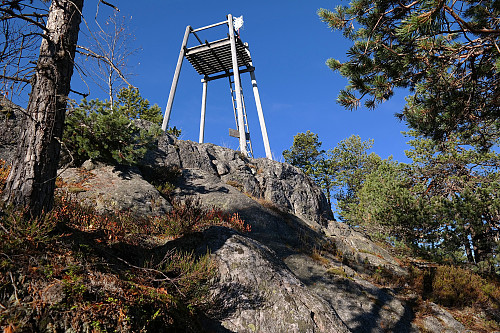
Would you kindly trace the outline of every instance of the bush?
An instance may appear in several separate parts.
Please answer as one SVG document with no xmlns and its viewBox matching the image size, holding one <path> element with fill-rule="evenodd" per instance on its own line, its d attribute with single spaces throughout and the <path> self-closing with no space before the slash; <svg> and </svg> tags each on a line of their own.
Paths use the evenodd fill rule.
<svg viewBox="0 0 500 333">
<path fill-rule="evenodd" d="M 129 87 L 121 89 L 118 94 L 117 100 L 113 106 L 107 101 L 101 101 L 97 99 L 89 101 L 85 99 L 76 107 L 69 111 L 66 118 L 65 129 L 63 137 L 63 143 L 72 156 L 76 165 L 81 165 L 85 160 L 90 159 L 96 160 L 111 164 L 126 164 L 131 165 L 137 163 L 151 146 L 154 140 L 161 132 L 159 124 L 161 120 L 161 109 L 156 105 L 151 107 L 148 101 L 141 97 L 137 89 Z M 137 119 L 142 119 L 155 123 L 148 129 L 140 128 L 133 121 Z"/>
<path fill-rule="evenodd" d="M 438 266 L 434 274 L 432 282 L 432 299 L 437 303 L 449 307 L 462 307 L 466 306 L 479 305 L 483 307 L 491 307 L 498 311 L 499 310 L 500 288 L 497 284 L 482 277 L 475 273 L 468 270 L 452 266 Z"/>
<path fill-rule="evenodd" d="M 100 216 L 90 208 L 86 208 L 64 198 L 58 198 L 53 211 L 37 219 L 25 219 L 22 211 L 7 213 L 0 217 L 0 302 L 3 308 L 0 317 L 0 327 L 12 327 L 24 332 L 58 330 L 84 331 L 89 324 L 93 331 L 154 332 L 186 331 L 191 332 L 201 331 L 201 325 L 197 320 L 200 312 L 211 303 L 208 297 L 209 280 L 214 277 L 217 268 L 209 253 L 197 256 L 192 253 L 173 250 L 150 249 L 144 240 L 152 235 L 161 235 L 165 230 L 164 225 L 153 219 L 138 220 L 125 212 Z M 211 210 L 201 210 L 204 223 L 214 218 Z M 196 229 L 201 226 L 193 225 L 189 230 Z M 169 219 L 169 224 L 180 221 Z"/>
</svg>

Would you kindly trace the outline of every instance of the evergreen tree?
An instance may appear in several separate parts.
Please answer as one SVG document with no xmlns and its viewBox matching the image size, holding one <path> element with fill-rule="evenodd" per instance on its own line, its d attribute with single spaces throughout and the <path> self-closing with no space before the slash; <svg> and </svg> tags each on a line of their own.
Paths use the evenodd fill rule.
<svg viewBox="0 0 500 333">
<path fill-rule="evenodd" d="M 289 150 L 286 150 L 282 153 L 286 162 L 299 168 L 313 179 L 323 190 L 329 205 L 331 205 L 332 175 L 332 165 L 325 155 L 325 150 L 320 150 L 322 143 L 319 139 L 317 134 L 313 133 L 308 130 L 306 133 L 299 133 L 295 135 L 293 143 Z"/>
<path fill-rule="evenodd" d="M 381 160 L 376 154 L 368 154 L 367 151 L 373 146 L 373 140 L 363 141 L 359 136 L 354 135 L 342 141 L 334 148 L 327 151 L 319 150 L 322 144 L 319 140 L 318 135 L 308 131 L 305 133 L 298 133 L 294 138 L 293 146 L 288 150 L 284 150 L 283 155 L 286 162 L 298 167 L 312 178 L 323 190 L 330 205 L 332 194 L 342 220 L 345 214 L 353 205 L 357 203 L 357 194 L 365 178 Z"/>
<path fill-rule="evenodd" d="M 306 173 L 310 175 L 312 166 L 320 159 L 324 151 L 320 149 L 322 144 L 319 140 L 318 135 L 313 133 L 308 130 L 306 133 L 299 133 L 294 136 L 293 143 L 289 150 L 284 150 L 282 154 L 286 162 L 299 168 Z"/>
<path fill-rule="evenodd" d="M 92 159 L 113 164 L 135 164 L 146 152 L 160 132 L 161 111 L 157 104 L 151 107 L 148 101 L 142 98 L 136 88 L 121 88 L 113 108 L 108 101 L 101 101 L 97 99 L 89 101 L 85 99 L 75 108 L 69 112 L 66 121 L 66 129 L 64 134 L 63 141 L 73 157 L 75 164 L 80 165 L 87 159 Z M 146 129 L 136 124 L 137 119 L 152 121 L 154 125 Z"/>
<path fill-rule="evenodd" d="M 453 133 L 460 133 L 463 140 L 480 145 L 482 149 L 489 149 L 500 136 L 500 47 L 500 3 L 494 0 L 480 1 L 465 0 L 449 2 L 437 0 L 354 0 L 347 6 L 339 6 L 333 11 L 322 9 L 318 11 L 320 17 L 333 29 L 341 30 L 353 43 L 348 52 L 348 60 L 344 62 L 332 59 L 327 60 L 328 67 L 338 71 L 349 80 L 347 87 L 338 95 L 338 103 L 349 109 L 356 109 L 363 100 L 366 107 L 373 108 L 393 95 L 396 88 L 409 88 L 412 94 L 407 99 L 407 104 L 398 117 L 407 121 L 410 126 L 426 136 L 443 142 Z"/>
<path fill-rule="evenodd" d="M 434 256 L 459 262 L 473 263 L 493 267 L 498 253 L 498 247 L 500 212 L 500 155 L 493 152 L 484 152 L 469 146 L 461 144 L 459 140 L 451 138 L 444 143 L 425 138 L 412 132 L 417 137 L 410 142 L 414 148 L 406 153 L 414 162 L 409 165 L 384 160 L 376 170 L 367 177 L 359 194 L 359 204 L 349 213 L 349 218 L 357 224 L 386 226 L 391 234 L 418 249 L 424 249 Z"/>
<path fill-rule="evenodd" d="M 333 184 L 335 189 L 334 197 L 336 200 L 337 211 L 341 220 L 350 223 L 349 219 L 347 218 L 348 214 L 352 207 L 358 204 L 358 193 L 362 186 L 366 178 L 380 162 L 381 158 L 374 153 L 367 154 L 373 145 L 373 140 L 364 141 L 357 135 L 351 135 L 350 137 L 339 142 L 336 147 L 328 151 L 327 155 L 331 165 L 335 166 L 332 170 L 333 172 L 332 177 L 334 180 Z"/>
<path fill-rule="evenodd" d="M 130 119 L 141 119 L 150 121 L 161 126 L 163 118 L 161 112 L 161 108 L 155 103 L 152 107 L 148 100 L 143 98 L 140 94 L 139 89 L 129 86 L 129 87 L 120 89 L 116 97 L 116 101 L 114 107 L 117 108 L 119 113 L 124 115 Z"/>
</svg>

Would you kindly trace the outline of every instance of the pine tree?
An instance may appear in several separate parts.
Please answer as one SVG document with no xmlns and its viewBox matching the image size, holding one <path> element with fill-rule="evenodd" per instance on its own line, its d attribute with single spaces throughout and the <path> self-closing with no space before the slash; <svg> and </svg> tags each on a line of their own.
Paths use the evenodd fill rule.
<svg viewBox="0 0 500 333">
<path fill-rule="evenodd" d="M 422 137 L 415 132 L 410 132 L 415 138 L 409 142 L 413 148 L 406 153 L 413 160 L 413 164 L 401 164 L 391 161 L 383 161 L 366 179 L 359 193 L 359 205 L 355 206 L 347 217 L 356 224 L 385 226 L 390 234 L 418 249 L 424 249 L 434 256 L 458 262 L 481 264 L 492 267 L 499 250 L 500 192 L 500 155 L 493 152 L 486 153 L 465 145 L 451 138 L 445 143 Z"/>
<path fill-rule="evenodd" d="M 373 140 L 363 141 L 359 136 L 354 135 L 338 143 L 336 147 L 327 151 L 319 150 L 322 144 L 319 140 L 318 135 L 308 131 L 305 133 L 298 133 L 294 138 L 293 144 L 290 150 L 285 150 L 283 153 L 286 162 L 298 167 L 313 179 L 323 190 L 329 204 L 332 204 L 331 200 L 332 196 L 336 201 L 336 207 L 342 220 L 350 208 L 357 203 L 357 193 L 361 187 L 365 178 L 373 169 L 381 159 L 375 154 L 368 154 L 367 151 L 373 146 Z"/>
<path fill-rule="evenodd" d="M 15 44 L 20 47 L 14 54 L 21 59 L 24 43 L 33 37 L 43 35 L 39 51 L 39 56 L 31 81 L 31 93 L 26 111 L 29 115 L 25 119 L 17 153 L 3 192 L 3 199 L 14 205 L 27 208 L 31 215 L 36 216 L 52 208 L 56 176 L 67 101 L 74 64 L 74 58 L 84 0 L 53 0 L 50 6 L 46 27 L 41 24 L 43 15 L 38 15 L 27 1 L 18 1 L 15 8 L 8 8 L 9 3 L 1 3 L 0 8 L 0 16 L 6 34 L 10 39 L 8 26 L 19 24 L 20 30 L 25 25 L 27 30 L 22 31 L 21 36 L 22 44 Z M 6 71 L 12 56 L 9 43 L 4 41 L 0 59 Z M 20 82 L 20 78 L 4 77 L 2 78 Z M 29 29 L 41 29 L 35 33 Z M 22 75 L 18 71 L 15 75 Z M 13 19 L 19 20 L 13 23 Z"/>
<path fill-rule="evenodd" d="M 150 106 L 149 102 L 140 95 L 138 89 L 130 87 L 121 89 L 115 99 L 115 103 L 112 108 L 109 101 L 101 101 L 97 99 L 89 101 L 85 99 L 76 107 L 69 111 L 66 121 L 66 129 L 64 134 L 63 141 L 68 149 L 76 165 L 81 165 L 87 158 L 111 164 L 125 164 L 132 165 L 137 163 L 152 146 L 155 138 L 160 134 L 161 110 L 157 105 Z M 153 126 L 144 128 L 136 123 L 137 118 L 153 122 Z"/>
<path fill-rule="evenodd" d="M 327 155 L 330 163 L 333 167 L 331 168 L 332 174 L 334 194 L 333 196 L 336 201 L 337 210 L 341 220 L 350 223 L 348 218 L 349 212 L 359 201 L 358 194 L 366 178 L 377 166 L 380 162 L 381 158 L 374 153 L 367 153 L 372 148 L 374 141 L 372 140 L 363 141 L 358 135 L 351 135 L 350 137 L 339 142 L 336 147 L 328 151 Z"/>
<path fill-rule="evenodd" d="M 449 2 L 438 0 L 354 0 L 347 6 L 339 6 L 333 11 L 322 9 L 318 11 L 319 15 L 332 29 L 341 30 L 353 43 L 348 52 L 348 60 L 344 62 L 333 59 L 326 61 L 329 67 L 349 79 L 347 87 L 338 95 L 338 103 L 349 109 L 356 109 L 363 100 L 366 107 L 371 108 L 391 97 L 397 88 L 408 88 L 411 92 L 404 109 L 398 116 L 419 132 L 436 140 L 444 141 L 453 133 L 459 133 L 463 139 L 488 150 L 500 136 L 500 19 L 500 3 L 494 0 L 480 1 L 465 0 Z"/>
<path fill-rule="evenodd" d="M 293 143 L 289 150 L 284 150 L 282 154 L 286 162 L 299 168 L 306 173 L 310 173 L 312 167 L 318 160 L 325 151 L 320 150 L 322 144 L 319 140 L 318 135 L 313 133 L 308 130 L 306 133 L 299 133 L 294 136 Z"/>
<path fill-rule="evenodd" d="M 141 119 L 150 121 L 161 126 L 162 119 L 161 108 L 155 103 L 152 107 L 148 100 L 143 98 L 140 94 L 139 89 L 130 86 L 126 88 L 121 88 L 117 94 L 116 99 L 115 106 L 119 109 L 119 113 L 124 115 L 130 119 Z"/>
</svg>

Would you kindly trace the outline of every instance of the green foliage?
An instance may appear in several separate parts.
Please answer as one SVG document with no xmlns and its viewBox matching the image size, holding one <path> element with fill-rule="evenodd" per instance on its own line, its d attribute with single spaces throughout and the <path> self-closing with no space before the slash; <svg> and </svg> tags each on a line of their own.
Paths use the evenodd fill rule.
<svg viewBox="0 0 500 333">
<path fill-rule="evenodd" d="M 419 216 L 414 213 L 421 211 L 415 206 L 416 202 L 413 196 L 407 187 L 408 181 L 402 168 L 397 162 L 385 160 L 372 172 L 368 175 L 362 187 L 358 193 L 359 205 L 352 205 L 346 215 L 351 224 L 367 226 L 372 228 L 376 225 L 386 225 L 391 226 L 391 233 L 401 236 L 403 234 L 398 228 L 415 225 L 416 218 Z"/>
<path fill-rule="evenodd" d="M 347 109 L 356 109 L 364 100 L 364 106 L 370 109 L 390 98 L 397 88 L 409 88 L 411 93 L 404 109 L 398 116 L 405 120 L 410 127 L 429 137 L 442 141 L 446 140 L 452 133 L 460 133 L 466 141 L 488 149 L 500 135 L 500 73 L 499 69 L 500 53 L 498 49 L 500 42 L 500 8 L 497 1 L 469 1 L 441 2 L 433 0 L 414 1 L 378 0 L 354 0 L 349 5 L 336 7 L 333 11 L 321 8 L 317 14 L 332 29 L 342 31 L 345 37 L 354 42 L 347 53 L 348 59 L 344 62 L 329 58 L 327 65 L 349 80 L 345 89 L 340 92 L 337 101 Z"/>
<path fill-rule="evenodd" d="M 76 164 L 81 165 L 87 158 L 113 164 L 135 164 L 146 152 L 161 131 L 159 125 L 154 125 L 146 129 L 133 122 L 138 119 L 147 120 L 157 124 L 161 121 L 161 109 L 157 106 L 150 107 L 149 102 L 141 97 L 137 89 L 129 87 L 119 91 L 115 105 L 111 106 L 108 101 L 93 100 L 89 101 L 85 99 L 76 107 L 69 112 L 66 118 L 65 131 L 63 137 L 63 143 L 70 152 Z"/>
<path fill-rule="evenodd" d="M 342 141 L 334 148 L 327 151 L 319 150 L 322 144 L 319 140 L 318 135 L 308 131 L 305 133 L 299 133 L 294 137 L 294 141 L 290 150 L 284 150 L 283 155 L 286 162 L 298 167 L 312 178 L 323 190 L 330 204 L 332 195 L 336 200 L 336 205 L 341 218 L 346 221 L 347 213 L 358 202 L 357 195 L 365 178 L 376 166 L 380 162 L 380 158 L 375 154 L 368 154 L 368 150 L 373 146 L 373 140 L 363 141 L 359 136 L 354 135 Z"/>
<path fill-rule="evenodd" d="M 306 133 L 299 133 L 295 135 L 293 143 L 289 150 L 284 150 L 282 154 L 285 158 L 285 162 L 289 163 L 301 169 L 305 173 L 313 178 L 318 185 L 322 188 L 327 198 L 329 204 L 331 204 L 331 189 L 332 191 L 331 166 L 330 161 L 326 158 L 324 150 L 319 150 L 322 144 L 319 140 L 318 135 L 313 133 L 308 130 Z"/>
<path fill-rule="evenodd" d="M 380 157 L 374 153 L 367 154 L 373 145 L 373 140 L 363 141 L 358 135 L 353 135 L 348 138 L 340 141 L 336 147 L 328 151 L 328 159 L 333 166 L 333 177 L 336 190 L 334 196 L 339 214 L 341 219 L 349 223 L 348 214 L 359 201 L 358 194 L 366 178 L 377 166 L 380 162 Z"/>
<path fill-rule="evenodd" d="M 141 97 L 138 89 L 130 86 L 129 87 L 120 89 L 116 97 L 116 101 L 113 107 L 114 109 L 118 109 L 120 114 L 124 114 L 129 120 L 137 119 L 141 119 L 149 121 L 161 127 L 162 119 L 161 108 L 156 104 L 151 107 L 148 100 Z"/>
<path fill-rule="evenodd" d="M 498 250 L 497 240 L 500 217 L 500 189 L 499 185 L 500 173 L 500 155 L 491 151 L 480 150 L 462 143 L 459 137 L 453 135 L 447 142 L 438 142 L 418 137 L 410 142 L 414 149 L 406 153 L 414 161 L 412 169 L 414 181 L 412 192 L 433 208 L 434 212 L 433 224 L 440 249 L 451 256 L 458 247 L 465 251 L 468 262 L 477 264 L 494 259 Z"/>
<path fill-rule="evenodd" d="M 451 138 L 446 143 L 442 143 L 416 136 L 410 143 L 414 148 L 406 153 L 414 162 L 409 165 L 384 160 L 374 172 L 368 175 L 359 193 L 359 205 L 354 207 L 349 217 L 356 224 L 384 226 L 393 235 L 409 244 L 416 249 L 424 250 L 440 260 L 450 260 L 456 263 L 468 262 L 477 264 L 483 270 L 498 269 L 497 256 L 499 245 L 497 240 L 499 227 L 500 209 L 500 193 L 499 178 L 500 156 L 494 152 L 480 151 Z"/>
<path fill-rule="evenodd" d="M 286 162 L 299 168 L 309 174 L 313 166 L 325 151 L 319 150 L 322 144 L 319 140 L 318 135 L 313 133 L 308 130 L 306 133 L 299 133 L 294 136 L 293 143 L 289 150 L 284 150 L 282 154 Z"/>
<path fill-rule="evenodd" d="M 168 127 L 166 132 L 176 137 L 177 138 L 179 138 L 182 133 L 182 130 L 177 128 L 176 126 L 172 127 Z"/>
</svg>

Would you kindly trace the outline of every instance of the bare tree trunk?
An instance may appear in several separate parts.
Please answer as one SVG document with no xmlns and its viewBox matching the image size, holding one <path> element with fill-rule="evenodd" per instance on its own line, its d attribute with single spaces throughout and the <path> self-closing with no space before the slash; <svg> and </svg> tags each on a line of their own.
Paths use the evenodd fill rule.
<svg viewBox="0 0 500 333">
<path fill-rule="evenodd" d="M 48 31 L 42 40 L 35 74 L 32 81 L 32 88 L 27 109 L 30 116 L 26 117 L 24 125 L 24 131 L 21 136 L 17 156 L 14 162 L 4 190 L 4 199 L 17 206 L 27 207 L 32 216 L 36 216 L 43 212 L 52 209 L 54 197 L 55 181 L 57 170 L 60 150 L 60 146 L 71 79 L 73 72 L 74 58 L 84 0 L 52 0 L 46 27 Z"/>
</svg>

